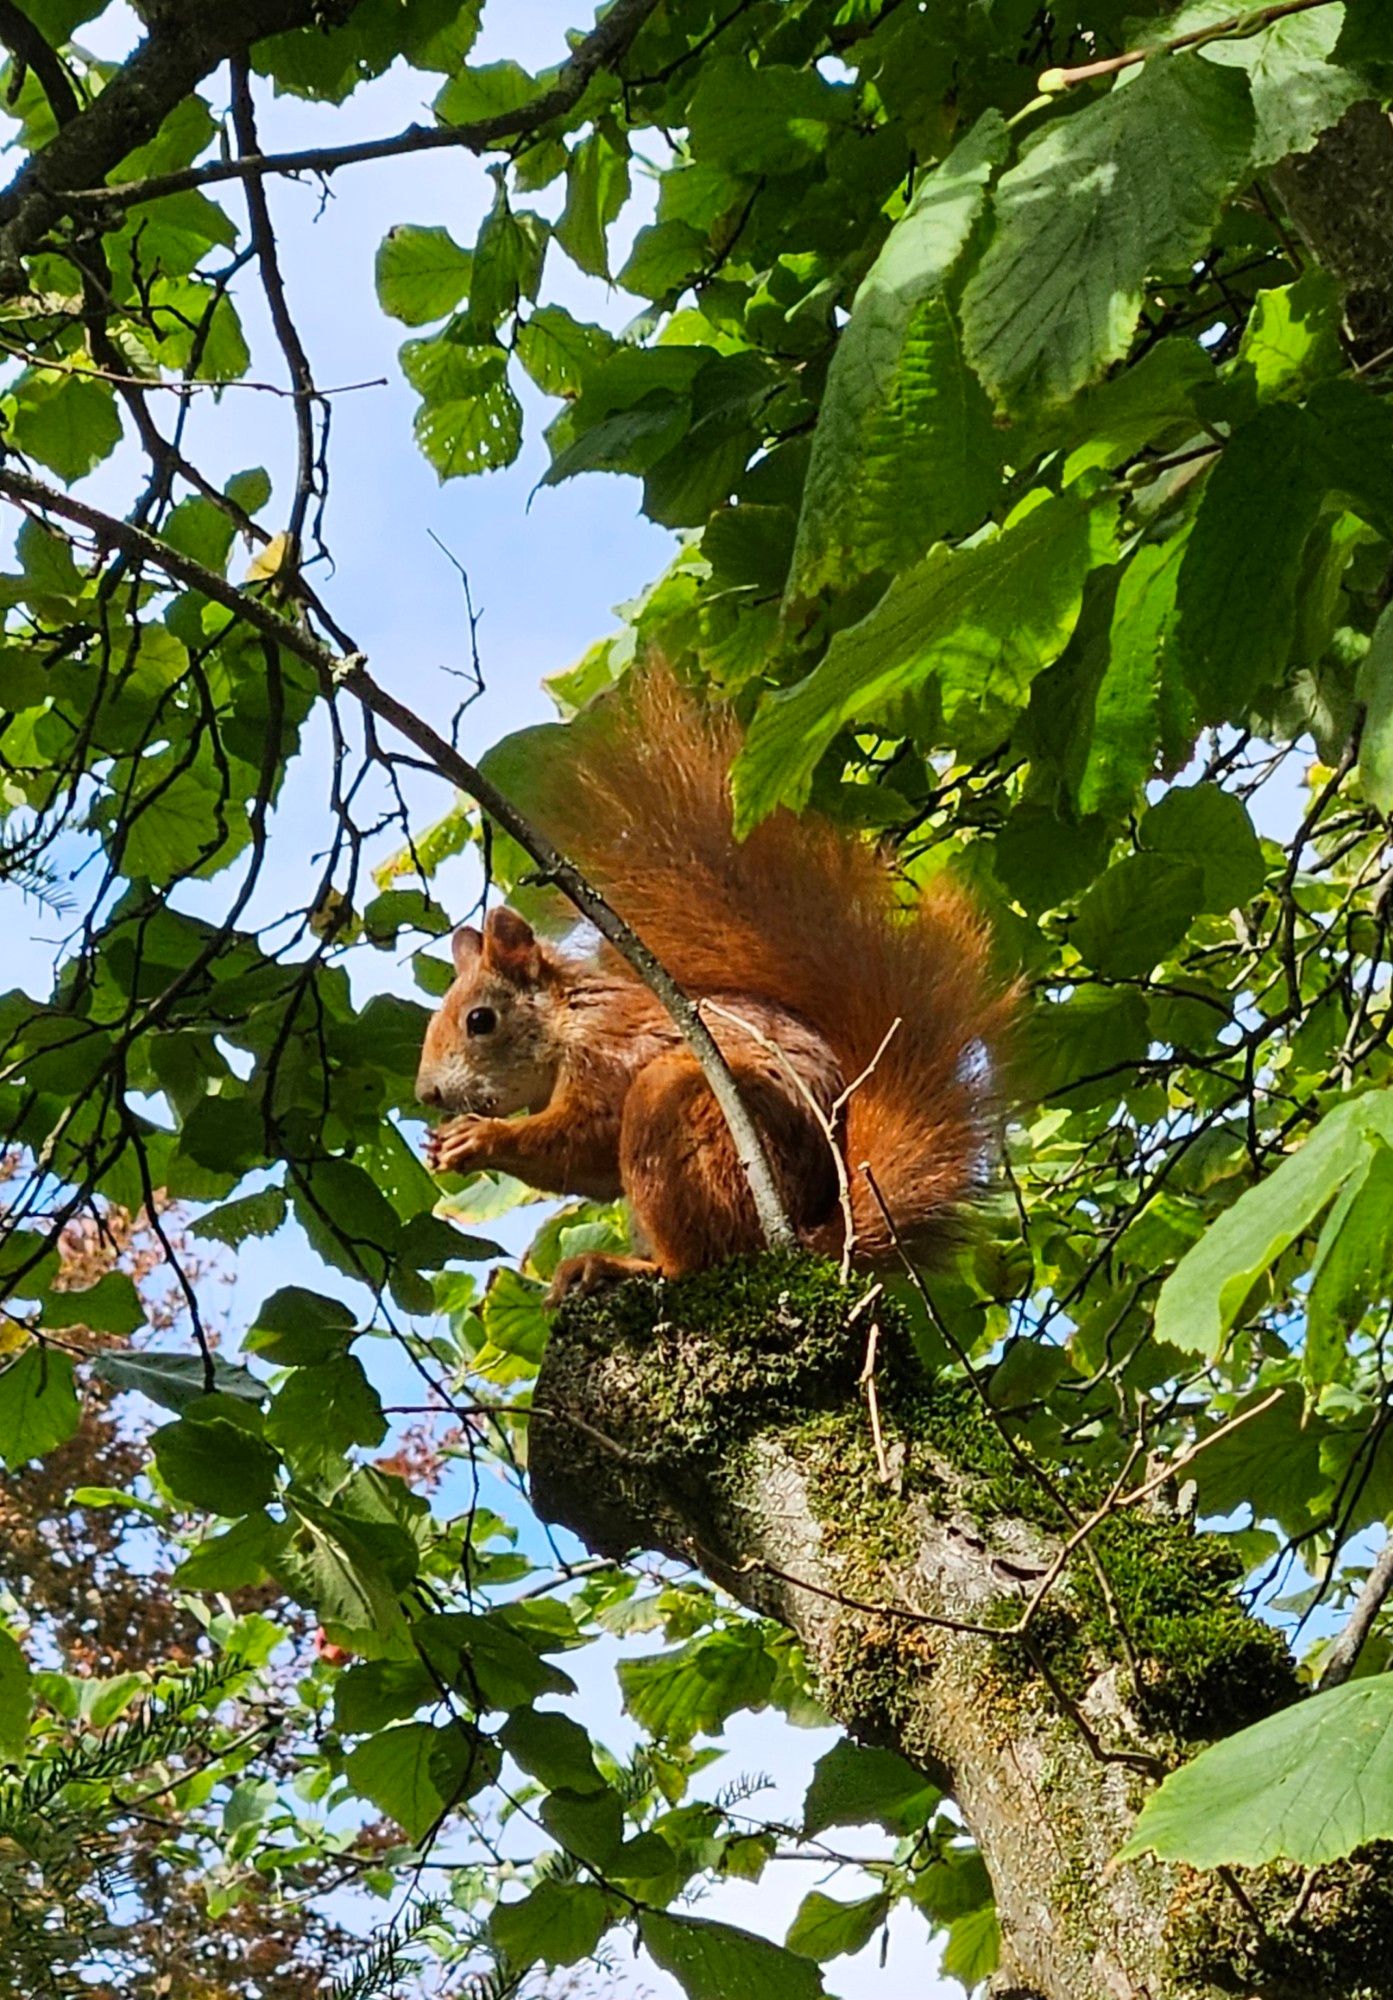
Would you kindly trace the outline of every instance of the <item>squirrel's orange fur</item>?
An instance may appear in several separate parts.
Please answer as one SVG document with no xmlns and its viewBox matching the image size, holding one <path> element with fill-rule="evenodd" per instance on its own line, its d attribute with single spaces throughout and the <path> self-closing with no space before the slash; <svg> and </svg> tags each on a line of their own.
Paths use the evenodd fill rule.
<svg viewBox="0 0 1393 2000">
<path fill-rule="evenodd" d="M 592 734 L 542 815 L 546 828 L 688 992 L 713 1002 L 705 1014 L 761 1127 L 791 1215 L 811 1248 L 839 1251 L 845 1228 L 823 1118 L 858 1077 L 837 1124 L 850 1184 L 856 1261 L 883 1261 L 895 1244 L 860 1166 L 867 1161 L 903 1244 L 930 1250 L 985 1181 L 991 1158 L 994 1080 L 1011 994 L 990 973 L 987 935 L 968 903 L 948 887 L 911 892 L 866 840 L 816 814 L 774 813 L 740 843 L 732 835 L 728 775 L 741 738 L 729 714 L 702 712 L 663 668 L 635 677 L 618 730 Z M 672 1276 L 760 1246 L 753 1205 L 714 1099 L 663 1010 L 615 954 L 581 962 L 543 943 L 510 911 L 494 911 L 484 931 L 456 935 L 457 979 L 429 1028 L 418 1087 L 423 1099 L 464 1114 L 435 1135 L 432 1157 L 441 1168 L 501 1167 L 544 1189 L 605 1197 L 624 1191 L 658 1269 Z M 600 1275 L 593 1262 L 560 1281 Z"/>
</svg>

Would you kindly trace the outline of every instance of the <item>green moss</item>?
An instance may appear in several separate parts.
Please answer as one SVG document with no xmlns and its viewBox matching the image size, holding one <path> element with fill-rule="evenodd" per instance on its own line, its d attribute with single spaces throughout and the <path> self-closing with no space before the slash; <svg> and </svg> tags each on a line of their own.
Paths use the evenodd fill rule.
<svg viewBox="0 0 1393 2000">
<path fill-rule="evenodd" d="M 1281 1635 L 1246 1612 L 1233 1593 L 1243 1568 L 1227 1546 L 1166 1517 L 1130 1509 L 1104 1520 L 1095 1533 L 1094 1546 L 1137 1658 L 1142 1684 L 1135 1692 L 1141 1710 L 1150 1724 L 1188 1742 L 1218 1736 L 1274 1711 L 1296 1697 L 1297 1685 L 1293 1666 Z M 1125 1652 L 1092 1566 L 1076 1560 L 1071 1579 L 1079 1610 L 1079 1637 L 1088 1653 L 1118 1660 Z"/>
<path fill-rule="evenodd" d="M 1287 1865 L 1243 1872 L 1237 1877 L 1252 1914 L 1243 1909 L 1230 1886 L 1216 1875 L 1183 1871 L 1170 1908 L 1166 1939 L 1179 1994 L 1262 1994 L 1265 2000 L 1393 2000 L 1393 1847 L 1382 1845 L 1364 1848 L 1358 1858 L 1319 1870 L 1307 1889 L 1302 1871 Z"/>
<path fill-rule="evenodd" d="M 915 1559 L 915 1504 L 941 1517 L 1025 1521 L 1057 1540 L 1072 1524 L 1044 1481 L 1032 1473 L 1028 1445 L 1012 1446 L 970 1383 L 956 1377 L 927 1378 L 917 1361 L 904 1314 L 883 1295 L 872 1308 L 879 1330 L 876 1382 L 897 1476 L 882 1478 L 859 1385 L 870 1325 L 863 1277 L 843 1286 L 833 1265 L 801 1255 L 765 1255 L 673 1282 L 640 1279 L 565 1307 L 558 1330 L 571 1369 L 629 1354 L 644 1371 L 644 1430 L 636 1448 L 648 1463 L 677 1471 L 699 1465 L 703 1479 L 740 1487 L 743 1442 L 772 1425 L 783 1429 L 807 1475 L 811 1500 L 851 1595 L 881 1602 L 885 1575 Z M 1139 1666 L 1135 1704 L 1150 1727 L 1187 1743 L 1210 1738 L 1274 1710 L 1296 1693 L 1293 1670 L 1278 1634 L 1247 1615 L 1233 1594 L 1240 1568 L 1227 1548 L 1163 1514 L 1128 1508 L 1099 1523 L 1089 1540 L 1117 1608 L 1111 1609 L 1088 1554 L 1079 1550 L 1032 1622 L 1029 1644 L 1003 1639 L 991 1667 L 996 1679 L 1025 1691 L 1038 1686 L 1040 1658 L 1067 1693 L 1078 1696 L 1108 1667 Z M 891 1620 L 868 1648 L 865 1628 L 837 1672 L 842 1695 L 863 1715 L 887 1702 L 912 1646 L 921 1666 L 935 1653 L 925 1629 Z M 1051 1468 L 1074 1522 L 1092 1512 L 1105 1494 L 1099 1478 Z M 987 1617 L 1009 1626 L 1024 1607 L 1024 1594 L 998 1598 Z M 653 1345 L 662 1344 L 662 1367 L 651 1366 Z"/>
<path fill-rule="evenodd" d="M 867 1288 L 864 1279 L 843 1286 L 833 1265 L 804 1255 L 771 1253 L 673 1281 L 639 1279 L 565 1305 L 552 1338 L 581 1360 L 588 1348 L 609 1357 L 629 1349 L 636 1358 L 661 1340 L 665 1368 L 646 1399 L 645 1417 L 652 1417 L 650 1448 L 655 1459 L 712 1459 L 767 1424 L 852 1399 L 865 1352 L 866 1322 L 854 1316 Z M 912 1352 L 900 1310 L 881 1299 L 876 1308 L 890 1358 L 887 1373 L 905 1365 L 892 1357 Z"/>
</svg>

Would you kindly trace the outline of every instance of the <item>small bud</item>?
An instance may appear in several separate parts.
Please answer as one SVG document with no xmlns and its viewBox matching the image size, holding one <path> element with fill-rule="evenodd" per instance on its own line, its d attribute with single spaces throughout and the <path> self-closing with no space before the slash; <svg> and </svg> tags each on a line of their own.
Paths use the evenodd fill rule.
<svg viewBox="0 0 1393 2000">
<path fill-rule="evenodd" d="M 1062 68 L 1056 67 L 1042 72 L 1038 79 L 1037 88 L 1040 95 L 1050 95 L 1062 93 L 1070 87 L 1066 73 Z"/>
</svg>

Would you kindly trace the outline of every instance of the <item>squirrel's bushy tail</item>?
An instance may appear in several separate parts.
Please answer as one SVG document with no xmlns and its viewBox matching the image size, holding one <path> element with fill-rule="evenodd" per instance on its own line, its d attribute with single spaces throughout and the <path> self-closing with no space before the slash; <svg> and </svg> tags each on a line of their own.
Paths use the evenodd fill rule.
<svg viewBox="0 0 1393 2000">
<path fill-rule="evenodd" d="M 860 1077 L 847 1105 L 845 1142 L 858 1258 L 884 1259 L 894 1242 L 859 1165 L 867 1161 L 902 1242 L 923 1251 L 949 1232 L 956 1212 L 986 1185 L 995 1145 L 995 1107 L 1001 1039 L 1011 1012 L 1011 993 L 989 970 L 989 937 L 967 901 L 952 888 L 935 886 L 914 895 L 865 839 L 815 813 L 776 812 L 739 843 L 733 835 L 728 773 L 740 746 L 739 727 L 726 711 L 702 711 L 664 666 L 634 675 L 614 699 L 623 706 L 614 726 L 578 730 L 579 758 L 566 766 L 566 791 L 547 802 L 547 828 L 689 992 L 749 992 L 794 1009 L 827 1036 L 848 1082 Z M 836 1251 L 843 1235 L 840 1216 L 815 1247 Z"/>
</svg>

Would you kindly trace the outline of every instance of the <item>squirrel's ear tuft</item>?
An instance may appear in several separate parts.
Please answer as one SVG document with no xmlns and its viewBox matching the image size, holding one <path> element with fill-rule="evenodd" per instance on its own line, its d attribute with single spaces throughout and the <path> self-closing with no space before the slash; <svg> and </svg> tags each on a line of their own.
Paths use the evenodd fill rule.
<svg viewBox="0 0 1393 2000">
<path fill-rule="evenodd" d="M 484 961 L 487 968 L 505 977 L 520 981 L 536 980 L 541 970 L 541 952 L 531 925 L 505 906 L 490 911 L 485 921 L 483 940 Z"/>
<path fill-rule="evenodd" d="M 466 926 L 455 929 L 451 942 L 452 953 L 456 976 L 467 977 L 476 969 L 483 947 L 483 937 L 478 929 Z"/>
</svg>

